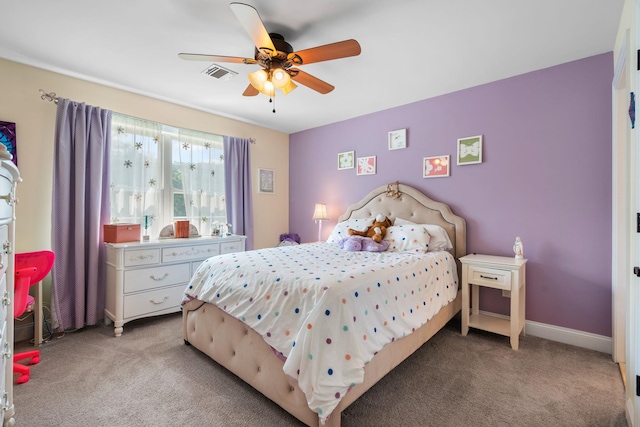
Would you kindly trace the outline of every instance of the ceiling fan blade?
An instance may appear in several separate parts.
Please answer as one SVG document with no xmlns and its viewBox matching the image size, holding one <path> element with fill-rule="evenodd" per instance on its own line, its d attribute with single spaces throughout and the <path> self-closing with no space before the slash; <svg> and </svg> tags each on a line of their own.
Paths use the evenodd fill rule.
<svg viewBox="0 0 640 427">
<path fill-rule="evenodd" d="M 229 5 L 245 30 L 249 35 L 253 42 L 256 48 L 261 49 L 266 48 L 273 52 L 277 51 L 272 40 L 261 19 L 256 9 L 249 5 L 242 3 L 236 3 L 234 2 Z"/>
<path fill-rule="evenodd" d="M 243 96 L 254 96 L 258 95 L 259 91 L 250 84 L 248 86 L 243 93 Z"/>
<path fill-rule="evenodd" d="M 291 78 L 297 82 L 310 88 L 322 94 L 326 94 L 330 92 L 335 88 L 331 85 L 313 76 L 298 69 L 291 68 L 290 71 L 293 71 Z"/>
<path fill-rule="evenodd" d="M 178 55 L 181 59 L 188 60 L 198 61 L 219 62 L 235 63 L 254 64 L 258 62 L 252 58 L 232 57 L 228 56 L 210 55 L 203 54 L 183 53 L 179 53 Z"/>
<path fill-rule="evenodd" d="M 358 42 L 353 39 L 343 41 L 307 49 L 289 54 L 289 59 L 295 58 L 295 54 L 302 59 L 301 64 L 307 64 L 342 58 L 356 56 L 361 53 L 361 48 Z M 294 59 L 293 63 L 297 63 Z"/>
</svg>

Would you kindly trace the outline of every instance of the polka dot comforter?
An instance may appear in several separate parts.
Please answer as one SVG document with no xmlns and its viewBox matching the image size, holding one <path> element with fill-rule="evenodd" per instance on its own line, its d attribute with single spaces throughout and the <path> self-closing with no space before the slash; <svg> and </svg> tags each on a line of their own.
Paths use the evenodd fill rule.
<svg viewBox="0 0 640 427">
<path fill-rule="evenodd" d="M 200 265 L 185 291 L 184 301 L 197 299 L 215 304 L 229 314 L 246 323 L 264 337 L 265 341 L 285 358 L 284 372 L 297 379 L 300 387 L 305 393 L 310 408 L 318 413 L 321 421 L 325 420 L 349 388 L 363 381 L 364 367 L 384 346 L 412 332 L 424 324 L 443 307 L 455 299 L 458 287 L 458 279 L 454 257 L 448 252 L 421 253 L 379 252 L 347 252 L 334 243 L 318 243 L 288 246 L 221 255 L 210 258 Z"/>
</svg>

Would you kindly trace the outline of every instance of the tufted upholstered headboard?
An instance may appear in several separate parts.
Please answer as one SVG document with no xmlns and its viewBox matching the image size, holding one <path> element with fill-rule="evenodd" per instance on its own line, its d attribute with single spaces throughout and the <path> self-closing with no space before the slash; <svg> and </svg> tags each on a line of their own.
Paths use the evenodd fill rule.
<svg viewBox="0 0 640 427">
<path fill-rule="evenodd" d="M 454 247 L 450 252 L 455 256 L 458 267 L 458 271 L 460 275 L 460 265 L 459 258 L 466 255 L 466 223 L 463 218 L 453 214 L 449 206 L 441 202 L 434 201 L 416 189 L 399 183 L 397 187 L 401 194 L 399 197 L 387 196 L 387 186 L 382 186 L 372 191 L 358 202 L 349 206 L 344 214 L 338 218 L 340 222 L 350 219 L 367 218 L 373 217 L 380 213 L 384 214 L 393 221 L 398 217 L 420 224 L 438 224 L 446 230 Z"/>
</svg>

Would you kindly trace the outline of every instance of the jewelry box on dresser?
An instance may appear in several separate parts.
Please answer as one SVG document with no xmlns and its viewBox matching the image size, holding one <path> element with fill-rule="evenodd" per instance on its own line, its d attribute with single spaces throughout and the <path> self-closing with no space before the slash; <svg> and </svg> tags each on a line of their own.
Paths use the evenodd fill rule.
<svg viewBox="0 0 640 427">
<path fill-rule="evenodd" d="M 14 288 L 14 248 L 15 222 L 15 192 L 17 183 L 21 180 L 17 167 L 10 160 L 0 160 L 0 335 L 0 371 L 2 376 L 0 380 L 0 388 L 1 406 L 3 425 L 7 427 L 15 425 L 15 411 L 13 403 L 13 382 L 14 318 L 13 300 Z"/>
</svg>

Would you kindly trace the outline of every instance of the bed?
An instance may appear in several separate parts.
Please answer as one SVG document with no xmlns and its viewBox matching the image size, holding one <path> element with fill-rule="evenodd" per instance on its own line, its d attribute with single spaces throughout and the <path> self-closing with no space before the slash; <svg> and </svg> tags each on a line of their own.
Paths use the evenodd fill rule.
<svg viewBox="0 0 640 427">
<path fill-rule="evenodd" d="M 464 219 L 453 214 L 448 205 L 431 199 L 412 187 L 398 183 L 373 190 L 360 201 L 350 206 L 339 219 L 339 225 L 367 220 L 381 213 L 396 222 L 438 225 L 449 237 L 451 250 L 415 254 L 408 253 L 346 253 L 334 243 L 324 242 L 259 250 L 210 258 L 198 268 L 185 292 L 183 303 L 183 336 L 185 341 L 207 355 L 309 426 L 339 426 L 341 412 L 442 328 L 461 308 L 459 257 L 466 255 L 466 225 Z M 285 324 L 279 308 L 282 302 L 282 312 L 290 313 L 290 307 L 308 305 L 311 313 L 299 323 Z M 364 299 L 370 293 L 382 304 L 392 305 L 396 311 L 378 315 L 378 306 Z M 338 328 L 348 337 L 345 344 L 326 337 Z M 285 292 L 262 291 L 263 282 L 277 282 Z M 302 272 L 291 266 L 314 254 L 317 260 L 329 260 L 324 268 L 321 261 L 302 261 Z M 446 284 L 441 290 L 427 290 L 426 277 L 434 272 L 428 281 Z M 251 275 L 265 269 L 271 268 L 266 277 L 253 283 Z M 234 301 L 228 298 L 254 286 L 253 293 Z M 290 304 L 301 293 L 313 294 L 304 302 Z M 364 268 L 351 267 L 347 260 L 352 254 Z M 345 263 L 336 268 L 334 258 L 340 250 Z M 284 284 L 289 269 L 298 283 Z M 256 308 L 258 300 L 273 304 L 268 308 Z M 411 295 L 419 292 L 422 303 L 416 303 Z M 250 265 L 249 272 L 239 273 L 241 265 Z M 249 319 L 260 318 L 262 322 L 249 326 Z M 366 328 L 367 334 L 356 329 L 356 324 Z M 409 290 L 400 290 L 406 281 Z M 361 347 L 351 348 L 355 340 Z M 274 260 L 285 262 L 281 267 Z M 340 363 L 331 360 L 334 354 Z M 236 283 L 229 277 L 240 278 Z"/>
</svg>

